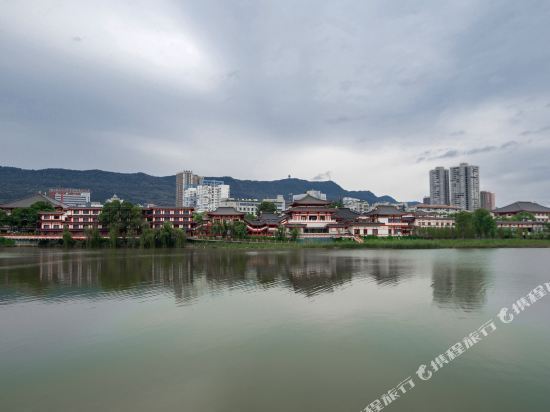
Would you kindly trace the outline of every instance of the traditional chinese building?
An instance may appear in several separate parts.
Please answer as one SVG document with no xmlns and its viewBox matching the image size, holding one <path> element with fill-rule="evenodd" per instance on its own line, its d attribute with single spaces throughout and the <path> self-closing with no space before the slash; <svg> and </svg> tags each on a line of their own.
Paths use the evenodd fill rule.
<svg viewBox="0 0 550 412">
<path fill-rule="evenodd" d="M 256 219 L 251 220 L 245 219 L 249 235 L 258 236 L 275 236 L 278 229 L 282 224 L 286 220 L 284 216 L 268 213 L 263 213 Z"/>
<path fill-rule="evenodd" d="M 318 238 L 333 237 L 330 233 L 330 226 L 338 223 L 335 217 L 336 209 L 329 207 L 330 202 L 325 200 L 319 199 L 308 194 L 292 203 L 290 207 L 285 213 L 285 218 L 282 223 L 288 230 L 297 229 L 300 238 Z"/>
<path fill-rule="evenodd" d="M 531 213 L 535 218 L 535 220 L 540 221 L 546 222 L 550 221 L 550 208 L 541 205 L 533 202 L 519 201 L 503 207 L 493 210 L 492 213 L 498 218 L 510 218 L 515 216 L 523 212 Z"/>
<path fill-rule="evenodd" d="M 406 236 L 411 234 L 412 228 L 411 224 L 412 220 L 407 212 L 400 210 L 394 206 L 388 205 L 378 206 L 378 207 L 364 215 L 367 221 L 380 224 L 376 233 L 373 233 L 374 236 Z"/>
</svg>

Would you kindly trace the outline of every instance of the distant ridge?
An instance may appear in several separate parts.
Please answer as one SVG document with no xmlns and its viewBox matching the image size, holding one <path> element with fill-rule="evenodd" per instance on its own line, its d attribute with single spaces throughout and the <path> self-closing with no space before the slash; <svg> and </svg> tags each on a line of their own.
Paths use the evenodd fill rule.
<svg viewBox="0 0 550 412">
<path fill-rule="evenodd" d="M 115 194 L 123 199 L 136 203 L 153 203 L 161 205 L 173 205 L 175 201 L 175 175 L 159 177 L 148 175 L 144 173 L 121 173 L 98 170 L 45 169 L 33 170 L 0 166 L 0 203 L 16 200 L 39 191 L 45 191 L 52 187 L 65 187 L 88 188 L 92 191 L 92 200 L 101 202 Z M 270 198 L 282 193 L 286 198 L 291 194 L 299 194 L 311 189 L 326 193 L 329 200 L 338 200 L 346 196 L 358 198 L 372 203 L 379 202 L 397 202 L 394 198 L 387 196 L 377 196 L 368 190 L 358 191 L 347 191 L 333 181 L 310 181 L 292 178 L 272 181 L 238 180 L 227 176 L 221 177 L 207 177 L 211 179 L 222 180 L 231 186 L 231 196 L 242 198 Z"/>
</svg>

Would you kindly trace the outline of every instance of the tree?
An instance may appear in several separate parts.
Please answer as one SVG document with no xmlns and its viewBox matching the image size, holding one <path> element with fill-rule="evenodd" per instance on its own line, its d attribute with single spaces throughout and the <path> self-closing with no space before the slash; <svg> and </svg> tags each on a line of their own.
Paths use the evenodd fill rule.
<svg viewBox="0 0 550 412">
<path fill-rule="evenodd" d="M 0 227 L 3 226 L 9 226 L 10 222 L 10 221 L 9 217 L 5 211 L 1 210 L 0 211 Z"/>
<path fill-rule="evenodd" d="M 114 228 L 117 232 L 117 236 L 121 236 L 125 239 L 128 235 L 132 236 L 136 235 L 141 231 L 143 224 L 143 220 L 141 208 L 128 202 L 121 202 L 117 200 L 105 204 L 99 216 L 99 221 L 104 227 L 108 227 L 110 230 Z"/>
<path fill-rule="evenodd" d="M 464 239 L 469 238 L 473 238 L 474 236 L 473 215 L 469 212 L 464 211 L 456 213 L 454 216 L 455 218 L 455 226 L 456 232 L 458 237 Z"/>
<path fill-rule="evenodd" d="M 170 222 L 164 222 L 163 226 L 159 229 L 154 231 L 154 246 L 165 248 L 184 247 L 186 239 L 185 232 L 178 228 L 174 228 Z M 148 234 L 145 236 L 150 237 L 150 235 Z M 144 240 L 148 240 L 146 237 Z"/>
<path fill-rule="evenodd" d="M 517 221 L 534 221 L 536 220 L 535 215 L 529 212 L 524 211 L 517 214 L 512 217 L 512 220 Z"/>
<path fill-rule="evenodd" d="M 86 229 L 85 231 L 86 241 L 85 239 L 85 244 L 87 248 L 97 248 L 101 246 L 102 240 L 101 236 L 98 229 L 96 228 L 92 228 L 94 229 Z"/>
<path fill-rule="evenodd" d="M 297 228 L 293 228 L 290 233 L 291 240 L 296 241 L 298 239 L 299 233 L 299 232 Z"/>
<path fill-rule="evenodd" d="M 330 203 L 329 207 L 332 208 L 343 208 L 343 201 L 341 200 L 337 200 L 339 201 L 334 201 Z"/>
<path fill-rule="evenodd" d="M 111 248 L 115 248 L 118 246 L 118 242 L 119 232 L 118 227 L 115 223 L 110 225 L 109 234 L 109 245 Z"/>
<path fill-rule="evenodd" d="M 233 223 L 232 234 L 233 237 L 237 239 L 243 239 L 247 237 L 248 233 L 246 222 L 238 221 Z"/>
<path fill-rule="evenodd" d="M 275 234 L 275 238 L 282 241 L 286 239 L 287 233 L 286 234 L 286 229 L 284 226 L 280 225 L 280 227 L 279 225 Z"/>
<path fill-rule="evenodd" d="M 212 235 L 216 236 L 220 236 L 224 233 L 224 229 L 223 225 L 219 222 L 214 222 L 211 227 L 211 231 Z"/>
<path fill-rule="evenodd" d="M 65 226 L 63 232 L 63 246 L 66 248 L 71 248 L 74 246 L 75 242 L 72 236 L 67 227 L 68 226 Z"/>
<path fill-rule="evenodd" d="M 10 216 L 8 216 L 8 225 L 19 230 L 23 228 L 29 228 L 36 229 L 39 219 L 39 212 L 44 211 L 53 211 L 54 209 L 50 203 L 40 201 L 36 202 L 27 208 L 17 208 L 13 210 Z"/>
<path fill-rule="evenodd" d="M 265 213 L 276 213 L 277 209 L 275 203 L 267 201 L 262 201 L 257 208 L 258 212 L 258 214 Z"/>
<path fill-rule="evenodd" d="M 149 228 L 150 227 L 144 227 L 144 228 L 141 233 L 140 238 L 140 247 L 143 248 L 154 248 L 155 246 L 155 232 L 154 230 Z"/>
<path fill-rule="evenodd" d="M 478 209 L 474 211 L 472 218 L 472 223 L 476 236 L 482 238 L 490 237 L 494 237 L 496 232 L 496 223 L 488 210 L 484 209 Z"/>
</svg>

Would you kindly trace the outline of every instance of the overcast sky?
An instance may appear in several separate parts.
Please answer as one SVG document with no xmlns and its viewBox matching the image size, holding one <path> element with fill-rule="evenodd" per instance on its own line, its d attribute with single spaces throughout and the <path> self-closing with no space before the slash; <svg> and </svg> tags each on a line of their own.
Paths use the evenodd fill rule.
<svg viewBox="0 0 550 412">
<path fill-rule="evenodd" d="M 439 1 L 369 1 L 206 0 L 186 1 L 48 1 L 0 0 L 0 164 L 34 169 L 52 167 L 95 169 L 168 175 L 187 168 L 203 175 L 272 180 L 287 177 L 331 179 L 348 189 L 369 189 L 379 195 L 389 194 L 401 200 L 420 199 L 428 193 L 428 171 L 435 166 L 452 166 L 464 161 L 480 166 L 482 189 L 496 191 L 499 206 L 515 200 L 533 200 L 550 205 L 550 1 Z"/>
</svg>

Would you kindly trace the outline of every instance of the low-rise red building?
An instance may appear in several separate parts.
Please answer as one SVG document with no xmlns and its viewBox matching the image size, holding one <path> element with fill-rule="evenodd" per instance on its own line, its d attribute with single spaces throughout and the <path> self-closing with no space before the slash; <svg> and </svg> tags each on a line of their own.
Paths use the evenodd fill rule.
<svg viewBox="0 0 550 412">
<path fill-rule="evenodd" d="M 85 231 L 89 229 L 97 229 L 101 232 L 106 232 L 99 222 L 99 215 L 102 209 L 101 207 L 71 207 L 64 210 L 41 212 L 39 214 L 39 230 L 42 234 L 53 235 L 62 233 L 65 227 L 69 230 L 73 236 L 84 236 Z"/>
<path fill-rule="evenodd" d="M 152 229 L 158 229 L 162 227 L 165 222 L 170 222 L 174 228 L 185 229 L 183 230 L 190 231 L 193 227 L 193 208 L 184 207 L 162 206 L 150 206 L 143 209 L 143 215 L 145 220 Z"/>
</svg>

